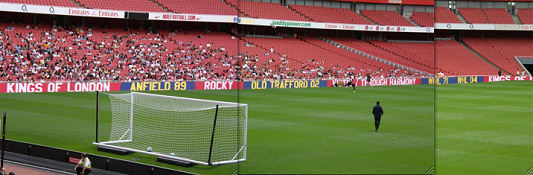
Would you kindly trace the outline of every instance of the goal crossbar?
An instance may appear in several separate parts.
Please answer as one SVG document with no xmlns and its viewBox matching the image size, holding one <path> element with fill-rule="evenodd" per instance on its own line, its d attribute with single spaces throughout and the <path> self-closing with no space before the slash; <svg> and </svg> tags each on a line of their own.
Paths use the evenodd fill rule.
<svg viewBox="0 0 533 175">
<path fill-rule="evenodd" d="M 234 163 L 246 160 L 246 151 L 247 119 L 248 105 L 239 103 L 181 97 L 135 92 L 124 94 L 106 94 L 110 97 L 112 116 L 111 135 L 109 141 L 98 142 L 98 137 L 92 145 L 140 153 L 205 165 L 216 165 Z M 197 152 L 205 147 L 205 143 L 209 143 L 213 147 L 217 147 L 216 152 Z M 203 129 L 198 130 L 194 127 L 212 125 L 212 131 Z M 121 124 L 115 129 L 115 117 L 119 117 Z M 211 141 L 205 139 L 202 133 L 211 135 Z M 216 120 L 216 114 L 223 116 L 220 122 Z M 147 152 L 146 147 L 154 147 L 154 152 L 151 148 Z M 189 145 L 191 144 L 201 144 L 197 147 Z M 171 137 L 177 133 L 179 137 Z M 208 159 L 201 158 L 209 155 Z M 188 126 L 193 127 L 189 131 Z M 97 124 L 98 122 L 98 111 L 97 113 Z M 98 123 L 96 131 L 98 133 Z M 219 108 L 224 110 L 220 112 Z M 157 137 L 155 141 L 153 137 Z"/>
</svg>

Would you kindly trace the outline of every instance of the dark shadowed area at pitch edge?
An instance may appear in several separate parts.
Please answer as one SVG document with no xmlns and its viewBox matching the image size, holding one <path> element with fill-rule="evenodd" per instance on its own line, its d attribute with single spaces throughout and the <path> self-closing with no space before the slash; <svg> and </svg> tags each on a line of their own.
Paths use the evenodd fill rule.
<svg viewBox="0 0 533 175">
<path fill-rule="evenodd" d="M 154 157 L 136 153 L 127 156 L 123 156 L 100 152 L 91 144 L 94 140 L 95 114 L 95 93 L 45 93 L 23 94 L 0 94 L 0 110 L 8 112 L 8 132 L 7 139 L 17 140 L 112 157 L 202 174 L 229 174 L 238 168 L 241 174 L 290 173 L 304 174 L 331 173 L 342 173 L 346 174 L 361 173 L 424 173 L 433 166 L 434 154 L 434 122 L 433 118 L 434 102 L 433 85 L 418 85 L 413 86 L 358 87 L 356 94 L 349 88 L 285 89 L 260 90 L 188 91 L 160 91 L 152 93 L 213 100 L 237 102 L 239 92 L 240 102 L 249 105 L 247 161 L 241 163 L 217 166 L 207 166 L 199 165 L 189 168 L 180 167 L 156 162 Z M 385 112 L 379 134 L 374 132 L 373 118 L 371 110 L 377 100 L 381 100 Z M 109 133 L 110 121 L 102 117 L 100 137 L 108 137 Z M 100 112 L 102 116 L 109 114 L 109 106 L 101 105 Z"/>
<path fill-rule="evenodd" d="M 525 174 L 533 165 L 533 82 L 497 82 L 491 83 L 436 86 L 436 136 L 437 174 Z"/>
</svg>

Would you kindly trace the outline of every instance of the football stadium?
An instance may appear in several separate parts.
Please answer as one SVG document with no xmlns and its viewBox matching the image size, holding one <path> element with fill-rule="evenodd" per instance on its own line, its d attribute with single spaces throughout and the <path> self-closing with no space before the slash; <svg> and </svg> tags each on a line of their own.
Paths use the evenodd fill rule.
<svg viewBox="0 0 533 175">
<path fill-rule="evenodd" d="M 152 0 L 106 1 L 102 0 L 0 0 L 0 112 L 4 114 L 2 120 L 1 165 L 8 172 L 19 174 L 137 174 L 141 175 L 192 174 L 469 174 L 533 174 L 533 2 L 525 0 L 504 1 L 498 0 L 472 1 L 406 0 Z M 382 112 L 374 112 L 378 105 Z"/>
</svg>

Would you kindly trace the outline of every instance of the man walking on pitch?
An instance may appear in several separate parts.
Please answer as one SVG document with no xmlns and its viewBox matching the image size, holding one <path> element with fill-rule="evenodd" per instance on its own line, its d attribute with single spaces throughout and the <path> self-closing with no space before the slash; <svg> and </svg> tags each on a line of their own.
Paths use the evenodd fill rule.
<svg viewBox="0 0 533 175">
<path fill-rule="evenodd" d="M 375 122 L 375 132 L 379 132 L 379 127 L 381 118 L 384 112 L 383 111 L 382 107 L 380 105 L 380 101 L 377 101 L 375 106 L 373 108 L 372 112 L 374 116 Z"/>
</svg>

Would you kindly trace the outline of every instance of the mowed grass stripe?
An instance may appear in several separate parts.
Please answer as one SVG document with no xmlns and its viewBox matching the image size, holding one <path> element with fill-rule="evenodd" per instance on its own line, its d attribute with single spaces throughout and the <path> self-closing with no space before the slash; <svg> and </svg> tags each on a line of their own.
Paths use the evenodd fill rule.
<svg viewBox="0 0 533 175">
<path fill-rule="evenodd" d="M 533 110 L 533 82 L 496 82 L 479 84 L 437 86 L 437 108 L 436 112 L 437 140 L 437 163 L 436 174 L 523 174 L 533 163 Z"/>
</svg>

